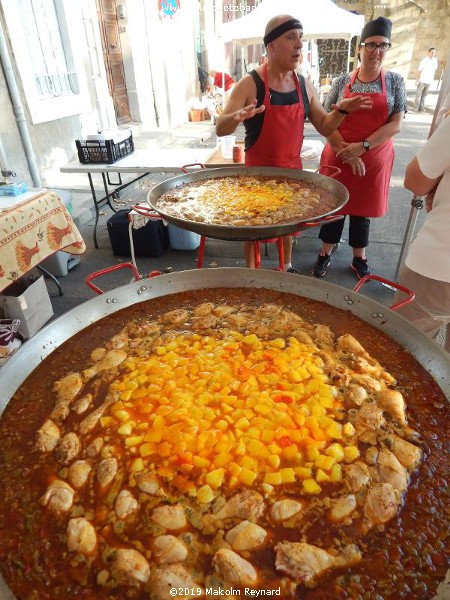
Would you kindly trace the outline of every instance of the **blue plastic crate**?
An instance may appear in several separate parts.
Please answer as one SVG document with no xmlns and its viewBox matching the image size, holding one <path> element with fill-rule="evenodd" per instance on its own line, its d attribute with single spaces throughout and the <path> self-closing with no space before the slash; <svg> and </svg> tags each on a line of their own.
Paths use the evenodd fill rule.
<svg viewBox="0 0 450 600">
<path fill-rule="evenodd" d="M 28 190 L 27 185 L 23 182 L 18 183 L 0 185 L 0 196 L 17 196 L 27 191 Z"/>
</svg>

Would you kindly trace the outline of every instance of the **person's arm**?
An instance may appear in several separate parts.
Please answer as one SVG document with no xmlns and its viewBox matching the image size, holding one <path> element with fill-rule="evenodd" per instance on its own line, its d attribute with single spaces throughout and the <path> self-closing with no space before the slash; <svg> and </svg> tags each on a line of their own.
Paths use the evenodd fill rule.
<svg viewBox="0 0 450 600">
<path fill-rule="evenodd" d="M 420 168 L 417 158 L 415 157 L 408 165 L 406 169 L 404 181 L 404 187 L 414 193 L 415 195 L 422 196 L 434 191 L 440 180 L 441 176 L 431 179 L 424 175 Z"/>
<path fill-rule="evenodd" d="M 256 107 L 257 102 L 256 97 L 256 86 L 254 80 L 250 75 L 246 75 L 237 83 L 233 87 L 229 98 L 222 114 L 217 118 L 216 125 L 216 133 L 218 137 L 233 134 L 240 123 L 249 118 L 264 111 L 265 109 L 264 104 L 257 108 Z"/>
<path fill-rule="evenodd" d="M 372 108 L 372 100 L 365 96 L 355 96 L 351 98 L 346 98 L 338 102 L 331 105 L 331 111 L 327 113 L 321 105 L 317 91 L 309 80 L 305 79 L 307 92 L 310 102 L 310 110 L 309 119 L 314 126 L 321 135 L 328 137 L 336 130 L 346 117 L 346 113 L 351 113 L 360 110 L 367 110 Z M 344 113 L 338 111 L 345 111 Z"/>
</svg>

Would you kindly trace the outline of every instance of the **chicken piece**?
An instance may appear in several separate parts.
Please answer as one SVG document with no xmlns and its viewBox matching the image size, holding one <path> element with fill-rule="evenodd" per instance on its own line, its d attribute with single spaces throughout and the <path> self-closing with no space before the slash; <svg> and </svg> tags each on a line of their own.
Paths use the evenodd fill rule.
<svg viewBox="0 0 450 600">
<path fill-rule="evenodd" d="M 113 576 L 117 582 L 137 586 L 142 583 L 147 583 L 150 577 L 150 567 L 145 557 L 139 552 L 133 549 L 119 549 L 115 551 L 114 561 L 111 570 Z"/>
<path fill-rule="evenodd" d="M 81 449 L 81 444 L 79 438 L 74 432 L 70 432 L 63 436 L 56 448 L 55 453 L 57 460 L 63 464 L 67 464 L 71 462 L 79 453 Z"/>
<path fill-rule="evenodd" d="M 331 499 L 331 505 L 328 514 L 329 519 L 334 523 L 337 523 L 342 521 L 351 515 L 356 508 L 356 497 L 352 494 L 350 495 L 342 496 L 335 499 Z"/>
<path fill-rule="evenodd" d="M 350 334 L 343 334 L 337 338 L 336 343 L 336 349 L 340 352 L 348 353 L 363 357 L 370 360 L 370 356 L 361 344 Z"/>
<path fill-rule="evenodd" d="M 126 352 L 122 350 L 118 349 L 116 350 L 110 350 L 106 353 L 102 359 L 83 371 L 83 375 L 86 379 L 90 379 L 103 371 L 112 369 L 116 367 L 122 363 L 128 356 Z"/>
<path fill-rule="evenodd" d="M 380 382 L 373 378 L 368 375 L 354 373 L 351 378 L 351 382 L 360 385 L 368 391 L 372 392 L 375 391 L 380 391 L 382 388 Z"/>
<path fill-rule="evenodd" d="M 41 427 L 37 432 L 36 438 L 36 446 L 39 451 L 44 452 L 51 452 L 57 445 L 59 441 L 60 437 L 60 431 L 58 427 L 52 420 L 48 419 L 44 423 Z"/>
<path fill-rule="evenodd" d="M 314 335 L 313 333 L 315 343 L 317 344 L 319 348 L 333 348 L 334 344 L 334 335 L 328 326 L 320 325 L 314 326 Z"/>
<path fill-rule="evenodd" d="M 66 512 L 70 510 L 73 504 L 74 491 L 69 484 L 61 480 L 54 480 L 49 486 L 45 494 L 41 498 L 41 504 L 50 510 L 56 512 Z"/>
<path fill-rule="evenodd" d="M 139 506 L 137 501 L 134 497 L 129 490 L 121 490 L 116 499 L 115 504 L 115 512 L 119 519 L 125 519 L 132 514 L 138 510 Z"/>
<path fill-rule="evenodd" d="M 94 457 L 98 455 L 99 455 L 104 444 L 104 439 L 100 437 L 96 438 L 87 446 L 86 451 L 86 455 L 89 457 Z"/>
<path fill-rule="evenodd" d="M 105 487 L 111 483 L 117 473 L 118 469 L 118 463 L 116 458 L 106 458 L 99 463 L 97 469 L 97 479 L 101 488 Z"/>
<path fill-rule="evenodd" d="M 371 364 L 368 360 L 360 356 L 351 355 L 346 361 L 350 367 L 352 369 L 356 372 L 365 375 L 365 374 L 378 375 L 380 371 L 380 366 Z"/>
<path fill-rule="evenodd" d="M 193 580 L 189 572 L 181 565 L 177 564 L 174 565 L 159 567 L 152 570 L 150 584 L 150 588 L 152 592 L 152 596 L 157 600 L 171 600 L 174 596 L 172 590 L 186 589 L 187 591 L 192 589 L 197 597 L 197 589 L 200 597 L 204 590 Z M 191 595 L 177 595 L 177 600 L 192 599 L 192 592 Z"/>
<path fill-rule="evenodd" d="M 248 519 L 248 520 L 257 521 L 264 511 L 264 501 L 262 496 L 257 492 L 249 490 L 245 490 L 242 492 L 238 493 L 228 500 L 222 508 L 217 512 L 209 516 L 211 521 L 221 521 L 229 519 L 238 518 L 241 520 Z"/>
<path fill-rule="evenodd" d="M 236 553 L 226 548 L 220 548 L 215 554 L 212 561 L 215 570 L 225 581 L 238 586 L 245 586 L 254 587 L 258 581 L 257 573 L 251 563 L 243 559 Z"/>
<path fill-rule="evenodd" d="M 231 545 L 232 550 L 237 552 L 254 549 L 262 545 L 266 539 L 267 533 L 263 528 L 258 525 L 247 520 L 246 519 L 228 531 L 225 537 L 226 541 Z"/>
<path fill-rule="evenodd" d="M 161 495 L 163 492 L 159 481 L 157 477 L 148 473 L 143 472 L 136 474 L 136 480 L 138 488 L 143 492 L 150 495 Z"/>
<path fill-rule="evenodd" d="M 159 564 L 170 564 L 182 562 L 187 558 L 188 552 L 187 548 L 179 539 L 172 535 L 162 535 L 155 538 L 153 544 L 153 551 L 152 555 Z"/>
<path fill-rule="evenodd" d="M 219 322 L 218 318 L 213 315 L 214 314 L 210 314 L 200 318 L 195 318 L 192 323 L 191 328 L 193 331 L 197 331 L 214 328 Z"/>
<path fill-rule="evenodd" d="M 337 555 L 333 555 L 322 549 L 310 544 L 301 542 L 282 542 L 275 545 L 276 557 L 275 565 L 278 572 L 285 574 L 292 578 L 297 584 L 301 584 L 310 587 L 315 587 L 319 576 L 330 569 L 341 567 L 347 567 L 358 563 L 361 559 L 361 554 L 358 548 L 354 545 L 348 545 Z"/>
<path fill-rule="evenodd" d="M 194 317 L 203 317 L 212 314 L 214 308 L 214 304 L 210 302 L 206 302 L 208 303 L 203 303 L 194 308 L 193 313 Z"/>
<path fill-rule="evenodd" d="M 57 392 L 57 403 L 61 403 L 68 404 L 74 399 L 83 387 L 83 381 L 80 373 L 71 373 L 56 382 L 55 382 L 53 390 Z"/>
<path fill-rule="evenodd" d="M 152 513 L 151 519 L 166 529 L 171 530 L 178 530 L 186 527 L 187 521 L 185 516 L 183 507 L 180 505 L 163 505 L 155 508 Z"/>
<path fill-rule="evenodd" d="M 297 329 L 292 332 L 292 336 L 296 338 L 299 341 L 305 344 L 311 345 L 315 345 L 310 335 L 305 331 L 301 329 Z"/>
<path fill-rule="evenodd" d="M 91 354 L 90 357 L 92 361 L 97 362 L 103 359 L 107 351 L 106 348 L 100 347 L 94 349 Z"/>
<path fill-rule="evenodd" d="M 368 490 L 363 509 L 365 518 L 364 529 L 366 533 L 372 526 L 386 523 L 393 518 L 396 514 L 401 501 L 401 493 L 389 483 L 378 483 Z"/>
<path fill-rule="evenodd" d="M 364 400 L 366 400 L 368 396 L 366 389 L 360 385 L 353 384 L 349 386 L 346 390 L 344 394 L 344 398 L 347 404 L 351 406 L 361 406 Z"/>
<path fill-rule="evenodd" d="M 184 309 L 175 309 L 177 310 L 170 311 L 166 313 L 161 316 L 161 322 L 175 325 L 179 325 L 188 321 L 189 317 L 189 312 Z"/>
<path fill-rule="evenodd" d="M 274 502 L 270 509 L 270 516 L 273 521 L 280 522 L 289 519 L 293 516 L 300 512 L 304 508 L 301 502 L 287 498 L 280 500 Z"/>
<path fill-rule="evenodd" d="M 352 464 L 345 466 L 345 474 L 347 482 L 349 487 L 352 492 L 357 492 L 366 486 L 367 486 L 371 479 L 370 473 L 366 464 L 360 461 L 357 461 Z"/>
<path fill-rule="evenodd" d="M 84 486 L 87 481 L 92 468 L 88 462 L 84 460 L 77 460 L 69 466 L 68 473 L 68 479 L 70 483 L 75 489 L 79 489 Z"/>
<path fill-rule="evenodd" d="M 236 307 L 232 306 L 220 305 L 214 307 L 213 312 L 219 319 L 228 315 L 236 310 Z"/>
<path fill-rule="evenodd" d="M 68 523 L 67 528 L 67 543 L 69 551 L 79 553 L 88 556 L 93 554 L 97 544 L 97 538 L 95 530 L 91 523 L 84 518 L 80 517 L 81 518 L 71 518 Z"/>
<path fill-rule="evenodd" d="M 90 406 L 92 403 L 93 398 L 92 394 L 87 394 L 82 397 L 77 399 L 73 404 L 72 408 L 77 414 L 81 414 L 87 410 Z"/>
<path fill-rule="evenodd" d="M 380 441 L 386 446 L 391 449 L 402 465 L 407 468 L 409 472 L 413 472 L 419 465 L 422 459 L 423 453 L 420 448 L 396 435 L 389 435 L 383 437 Z"/>
<path fill-rule="evenodd" d="M 356 416 L 354 425 L 357 433 L 359 435 L 367 430 L 378 431 L 381 426 L 385 424 L 385 420 L 382 412 L 374 402 L 365 402 L 358 411 Z"/>
<path fill-rule="evenodd" d="M 379 453 L 377 463 L 381 480 L 389 483 L 396 489 L 400 491 L 405 491 L 408 485 L 408 474 L 407 470 L 400 462 L 395 455 L 395 454 L 386 448 L 383 448 Z"/>
<path fill-rule="evenodd" d="M 401 393 L 395 390 L 383 390 L 376 394 L 376 400 L 379 407 L 386 412 L 398 422 L 402 425 L 406 425 L 405 404 L 404 398 Z"/>
<path fill-rule="evenodd" d="M 79 430 L 82 435 L 84 435 L 90 431 L 95 427 L 102 416 L 110 404 L 111 404 L 115 401 L 112 398 L 107 400 L 100 406 L 87 415 L 81 422 L 79 426 Z"/>
<path fill-rule="evenodd" d="M 114 350 L 119 349 L 128 344 L 129 340 L 128 334 L 126 330 L 122 330 L 122 331 L 114 336 L 107 342 L 106 347 L 109 350 Z"/>
</svg>

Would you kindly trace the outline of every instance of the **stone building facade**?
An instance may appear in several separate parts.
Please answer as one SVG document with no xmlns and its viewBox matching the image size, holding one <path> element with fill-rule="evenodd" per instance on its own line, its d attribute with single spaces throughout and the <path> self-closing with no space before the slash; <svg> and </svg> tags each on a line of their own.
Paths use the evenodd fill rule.
<svg viewBox="0 0 450 600">
<path fill-rule="evenodd" d="M 450 0 L 336 0 L 338 6 L 365 16 L 366 21 L 381 16 L 391 19 L 393 23 L 392 47 L 385 59 L 385 67 L 400 73 L 407 79 L 415 79 L 419 62 L 425 55 L 430 47 L 436 47 L 439 61 L 439 68 L 435 75 L 436 81 L 440 78 L 447 65 L 450 53 L 450 37 L 448 33 L 450 29 Z"/>
</svg>

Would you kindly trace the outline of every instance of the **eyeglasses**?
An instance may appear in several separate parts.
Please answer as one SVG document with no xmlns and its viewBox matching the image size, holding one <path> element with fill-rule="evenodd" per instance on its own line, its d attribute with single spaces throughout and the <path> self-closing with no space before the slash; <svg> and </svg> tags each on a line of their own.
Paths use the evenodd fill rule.
<svg viewBox="0 0 450 600">
<path fill-rule="evenodd" d="M 369 52 L 374 52 L 377 48 L 383 53 L 387 52 L 390 48 L 392 43 L 388 43 L 384 42 L 379 44 L 377 44 L 373 42 L 369 42 L 367 43 L 361 43 L 360 45 L 365 47 L 365 49 Z"/>
</svg>

